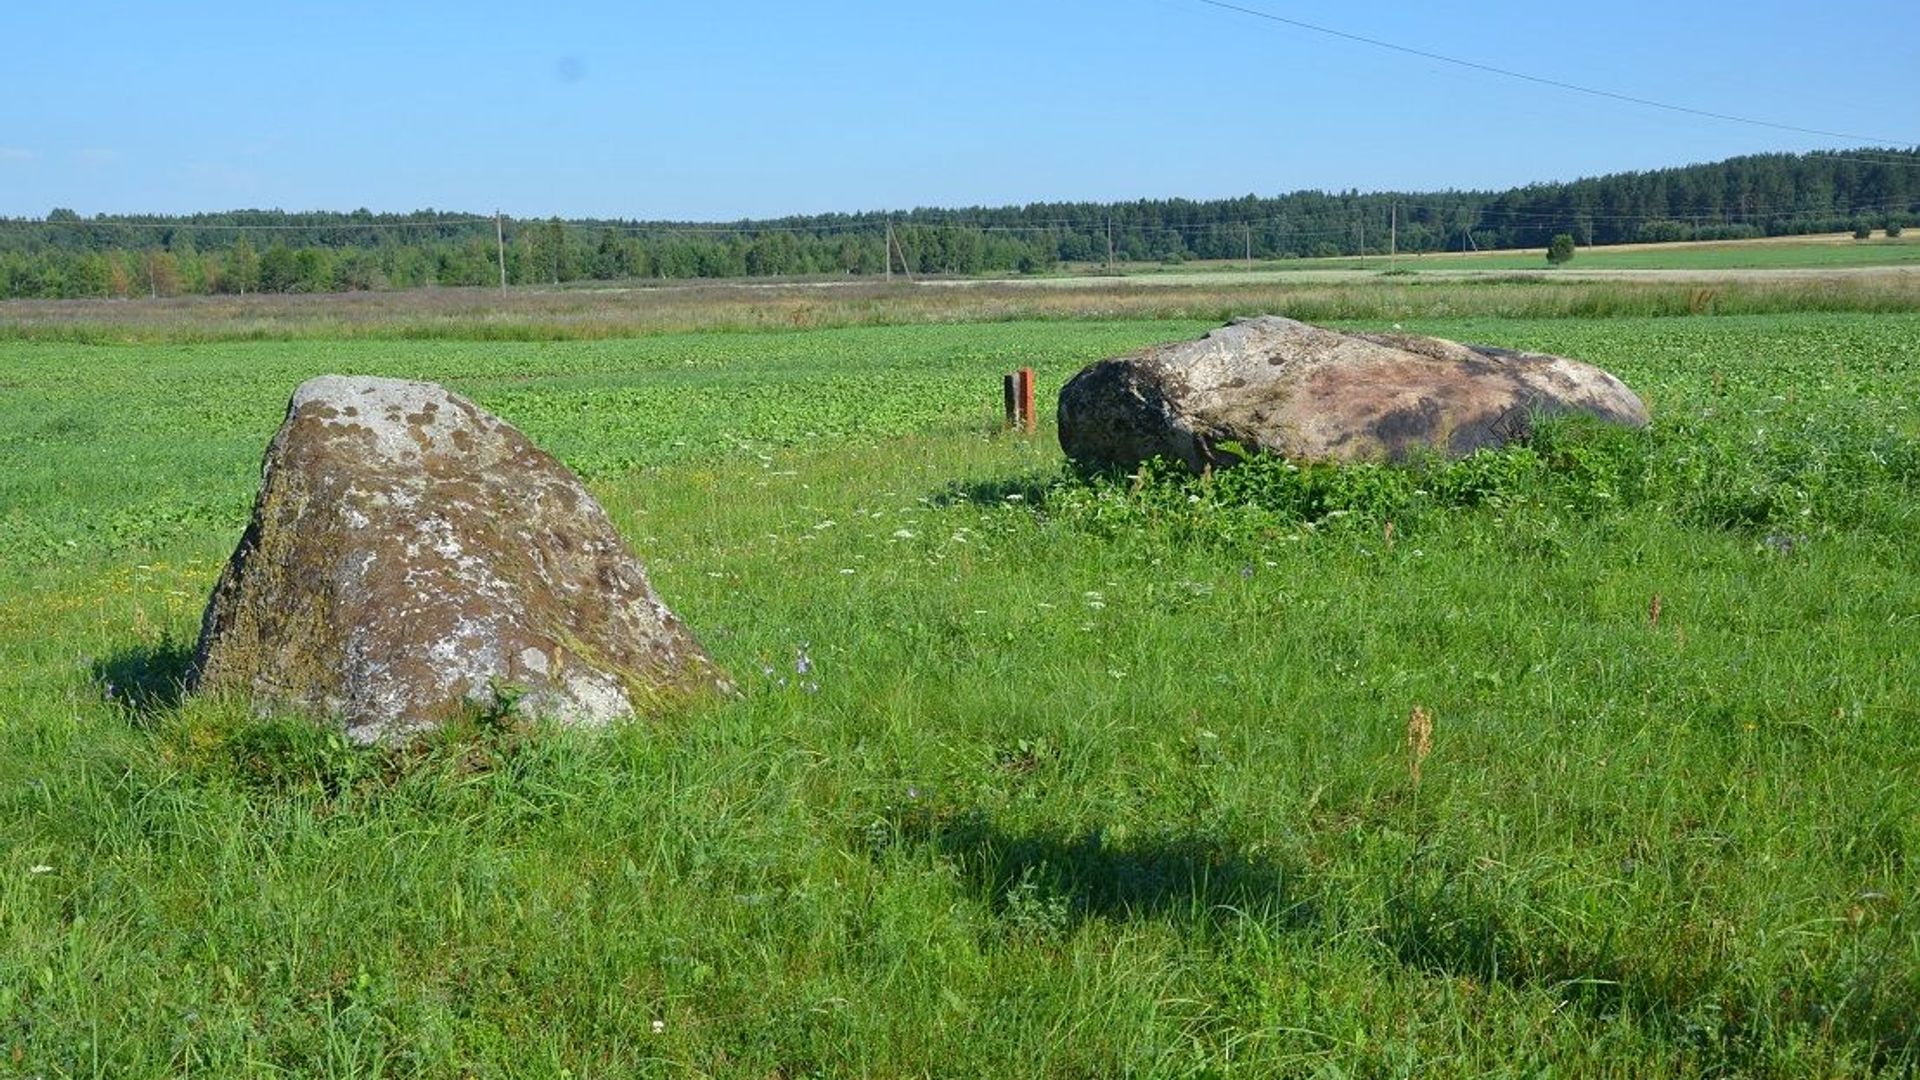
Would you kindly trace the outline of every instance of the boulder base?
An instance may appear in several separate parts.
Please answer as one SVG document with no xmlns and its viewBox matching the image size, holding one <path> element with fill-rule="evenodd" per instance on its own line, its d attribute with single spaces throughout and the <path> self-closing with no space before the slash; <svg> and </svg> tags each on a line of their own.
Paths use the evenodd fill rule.
<svg viewBox="0 0 1920 1080">
<path fill-rule="evenodd" d="M 1408 335 L 1340 333 L 1273 315 L 1235 321 L 1196 340 L 1161 345 L 1097 362 L 1077 374 L 1059 394 L 1059 439 L 1068 456 L 1087 466 L 1132 468 L 1156 456 L 1183 462 L 1196 472 L 1237 462 L 1220 444 L 1312 461 L 1400 460 L 1422 452 L 1458 457 L 1523 436 L 1535 416 L 1573 412 L 1636 428 L 1647 424 L 1647 409 L 1637 396 L 1614 376 L 1594 366 L 1565 358 Z"/>
<path fill-rule="evenodd" d="M 730 689 L 697 642 L 652 590 L 642 568 L 578 478 L 513 427 L 435 384 L 366 377 L 321 376 L 300 385 L 267 452 L 252 521 L 216 584 L 204 617 L 191 678 L 193 690 L 244 693 L 260 707 L 296 711 L 341 722 L 356 743 L 398 742 L 472 709 L 512 704 L 517 711 L 579 725 L 599 725 L 695 695 Z"/>
</svg>

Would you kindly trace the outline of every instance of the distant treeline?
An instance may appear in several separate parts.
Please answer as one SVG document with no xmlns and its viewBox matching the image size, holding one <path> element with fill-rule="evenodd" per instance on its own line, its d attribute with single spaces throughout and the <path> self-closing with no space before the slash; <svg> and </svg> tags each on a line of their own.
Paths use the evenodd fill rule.
<svg viewBox="0 0 1920 1080">
<path fill-rule="evenodd" d="M 180 216 L 84 217 L 58 208 L 44 220 L 0 219 L 0 298 L 114 297 L 192 293 L 316 292 L 498 283 L 501 236 L 509 283 L 831 274 L 1037 272 L 1068 262 L 1310 257 L 1405 252 L 1545 246 L 1559 232 L 1587 245 L 1828 232 L 1920 220 L 1920 149 L 1754 155 L 1708 164 L 1487 192 L 1377 193 L 1303 191 L 1281 196 L 1198 201 L 1181 199 L 820 215 L 721 224 L 622 220 L 529 220 L 430 211 L 402 214 L 241 211 Z"/>
</svg>

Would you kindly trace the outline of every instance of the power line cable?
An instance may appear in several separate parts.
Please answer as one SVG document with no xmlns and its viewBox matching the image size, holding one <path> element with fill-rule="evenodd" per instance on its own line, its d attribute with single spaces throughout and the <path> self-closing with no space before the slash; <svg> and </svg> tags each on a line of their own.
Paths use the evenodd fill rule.
<svg viewBox="0 0 1920 1080">
<path fill-rule="evenodd" d="M 1813 128 L 1703 109 L 1582 85 L 1499 67 L 1344 31 L 1221 0 L 1193 0 L 1207 6 L 1371 46 L 1495 75 L 1603 98 L 1695 116 L 1792 132 L 1870 143 L 1901 144 L 1900 140 Z"/>
<path fill-rule="evenodd" d="M 1738 210 L 1709 213 L 1612 213 L 1585 210 L 1547 211 L 1510 209 L 1491 206 L 1477 207 L 1400 201 L 1402 209 L 1414 209 L 1440 213 L 1471 211 L 1479 215 L 1501 218 L 1527 218 L 1553 221 L 1579 217 L 1597 221 L 1642 222 L 1657 221 L 1694 221 L 1709 223 L 1728 219 L 1728 214 L 1736 212 L 1744 218 L 1773 218 L 1807 215 L 1856 215 L 1861 213 L 1906 208 L 1917 200 L 1898 198 L 1854 205 L 1850 207 L 1815 207 L 1787 204 L 1749 206 Z"/>
<path fill-rule="evenodd" d="M 331 223 L 283 224 L 202 223 L 184 219 L 175 221 L 161 222 L 106 219 L 0 219 L 0 226 L 52 226 L 74 228 L 125 228 L 162 230 L 287 231 L 326 229 L 348 230 L 357 229 L 391 229 L 491 223 L 495 220 L 489 216 L 395 221 L 351 220 Z"/>
<path fill-rule="evenodd" d="M 1911 168 L 1920 168 L 1920 162 L 1907 158 L 1885 157 L 1866 157 L 1856 153 L 1844 153 L 1835 151 L 1816 150 L 1806 152 L 1810 156 L 1816 155 L 1834 160 L 1865 164 Z"/>
</svg>

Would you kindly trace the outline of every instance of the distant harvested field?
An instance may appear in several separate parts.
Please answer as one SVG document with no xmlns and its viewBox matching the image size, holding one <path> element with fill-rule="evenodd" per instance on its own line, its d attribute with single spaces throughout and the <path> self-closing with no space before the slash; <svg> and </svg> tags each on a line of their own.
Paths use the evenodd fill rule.
<svg viewBox="0 0 1920 1080">
<path fill-rule="evenodd" d="M 1581 261 L 1558 268 L 1546 265 L 1543 258 L 1530 259 L 1503 253 L 1500 259 L 1465 261 L 1456 256 L 1403 256 L 1393 262 L 1384 257 L 1290 263 L 1270 263 L 1251 269 L 1226 263 L 1207 264 L 1199 268 L 1134 271 L 1111 275 L 1092 273 L 1077 275 L 1004 279 L 1003 284 L 1071 288 L 1101 287 L 1120 283 L 1148 287 L 1273 283 L 1300 284 L 1362 283 L 1383 277 L 1415 277 L 1433 282 L 1598 281 L 1683 282 L 1697 284 L 1758 283 L 1857 278 L 1876 279 L 1908 277 L 1920 269 L 1920 259 L 1914 267 L 1854 265 L 1765 267 L 1761 266 L 1664 265 L 1630 266 L 1621 262 Z M 963 280 L 935 279 L 928 284 L 973 284 Z"/>
<path fill-rule="evenodd" d="M 1578 318 L 1798 312 L 1899 312 L 1920 310 L 1920 271 L 1881 268 L 1819 271 L 1582 272 L 1406 274 L 1321 271 L 1313 276 L 1240 271 L 1117 278 L 1060 278 L 1011 281 L 728 283 L 527 290 L 425 289 L 400 292 L 120 300 L 15 301 L 0 305 L 0 339 L 107 343 L 350 338 L 501 340 L 569 340 L 705 330 L 753 330 L 1037 319 L 1167 319 L 1212 322 L 1243 314 L 1273 312 L 1310 320 L 1458 318 Z"/>
<path fill-rule="evenodd" d="M 1851 233 L 1773 237 L 1732 241 L 1697 241 L 1579 247 L 1572 263 L 1558 269 L 1547 267 L 1544 248 L 1412 253 L 1260 261 L 1251 267 L 1239 259 L 1176 264 L 1136 264 L 1122 267 L 1128 277 L 1234 274 L 1321 274 L 1329 272 L 1378 272 L 1393 267 L 1423 273 L 1467 274 L 1520 269 L 1562 275 L 1600 271 L 1677 271 L 1685 273 L 1754 270 L 1830 271 L 1849 268 L 1920 267 L 1920 232 L 1889 239 L 1878 232 L 1868 240 L 1855 240 Z M 1099 275 L 1104 267 L 1089 263 L 1081 268 L 1086 274 Z"/>
</svg>

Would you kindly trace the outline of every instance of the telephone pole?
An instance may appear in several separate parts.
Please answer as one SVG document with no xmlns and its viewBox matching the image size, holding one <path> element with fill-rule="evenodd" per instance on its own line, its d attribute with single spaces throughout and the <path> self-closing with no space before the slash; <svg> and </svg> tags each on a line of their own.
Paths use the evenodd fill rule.
<svg viewBox="0 0 1920 1080">
<path fill-rule="evenodd" d="M 1390 217 L 1390 254 L 1389 261 L 1391 270 L 1397 266 L 1397 201 L 1391 204 Z"/>
<path fill-rule="evenodd" d="M 507 287 L 506 271 L 504 259 L 504 239 L 502 218 L 500 212 L 496 209 L 495 221 L 496 231 L 497 259 L 500 291 L 505 294 Z"/>
<path fill-rule="evenodd" d="M 889 219 L 886 228 L 886 281 L 891 283 L 892 271 L 891 265 L 894 252 L 898 252 L 902 266 L 902 272 L 908 282 L 913 283 L 912 272 L 904 250 L 894 233 Z"/>
<path fill-rule="evenodd" d="M 1251 226 L 1248 222 L 1244 227 L 1245 233 L 1245 255 L 1246 269 L 1252 270 L 1251 237 Z"/>
<path fill-rule="evenodd" d="M 1112 228 L 1112 216 L 1110 210 L 1107 215 L 1106 226 L 1107 256 L 1107 269 L 1109 274 L 1114 273 L 1114 250 Z"/>
</svg>

